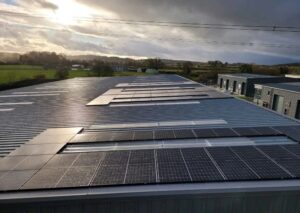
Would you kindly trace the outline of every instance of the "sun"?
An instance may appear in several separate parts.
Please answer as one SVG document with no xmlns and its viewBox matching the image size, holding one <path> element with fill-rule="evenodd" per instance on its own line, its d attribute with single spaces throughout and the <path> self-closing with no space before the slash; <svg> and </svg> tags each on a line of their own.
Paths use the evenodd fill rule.
<svg viewBox="0 0 300 213">
<path fill-rule="evenodd" d="M 57 23 L 57 24 L 66 25 L 73 25 L 77 23 L 80 19 L 87 18 L 91 17 L 93 11 L 89 8 L 81 4 L 80 4 L 73 0 L 54 0 L 50 1 L 52 2 L 58 6 L 58 9 L 57 9 L 53 11 L 48 11 L 48 15 L 50 20 Z"/>
</svg>

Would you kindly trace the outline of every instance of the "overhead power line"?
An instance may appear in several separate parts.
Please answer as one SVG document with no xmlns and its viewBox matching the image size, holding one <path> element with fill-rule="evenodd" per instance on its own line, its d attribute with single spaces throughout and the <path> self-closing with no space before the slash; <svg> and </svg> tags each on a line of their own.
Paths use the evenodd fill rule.
<svg viewBox="0 0 300 213">
<path fill-rule="evenodd" d="M 123 24 L 128 25 L 146 26 L 169 27 L 187 28 L 196 29 L 203 29 L 226 30 L 231 30 L 252 31 L 256 31 L 277 32 L 281 32 L 300 33 L 300 27 L 293 26 L 261 25 L 247 25 L 225 24 L 213 24 L 205 23 L 183 22 L 170 22 L 166 21 L 146 20 L 117 19 L 112 19 L 100 17 L 99 16 L 93 17 L 82 17 L 78 16 L 73 19 L 84 22 L 97 23 Z M 37 14 L 32 14 L 0 10 L 0 15 L 3 16 L 24 17 L 27 18 L 40 18 L 47 19 L 51 18 L 48 16 Z"/>
<path fill-rule="evenodd" d="M 212 46 L 210 45 L 231 46 L 236 46 L 257 47 L 273 48 L 294 49 L 299 49 L 300 51 L 300 45 L 292 44 L 269 43 L 265 43 L 234 41 L 211 40 L 195 39 L 191 39 L 163 37 L 151 36 L 152 37 L 147 37 L 147 40 L 152 41 L 157 40 L 155 41 L 169 42 L 173 42 L 192 43 L 205 45 Z M 84 35 L 88 36 L 97 37 L 104 37 L 117 38 L 117 39 L 121 38 L 125 38 L 129 40 L 144 40 L 145 38 L 137 36 L 127 35 L 126 35 L 119 33 L 104 33 L 98 32 L 97 35 L 84 34 Z M 82 34 L 78 32 L 72 31 L 68 29 L 58 28 L 54 28 L 39 26 L 33 26 L 25 25 L 21 23 L 17 23 L 15 22 L 11 24 L 18 24 L 13 26 L 13 27 L 30 28 L 34 28 L 42 30 L 56 31 L 60 32 L 64 31 L 66 32 L 78 34 Z"/>
</svg>

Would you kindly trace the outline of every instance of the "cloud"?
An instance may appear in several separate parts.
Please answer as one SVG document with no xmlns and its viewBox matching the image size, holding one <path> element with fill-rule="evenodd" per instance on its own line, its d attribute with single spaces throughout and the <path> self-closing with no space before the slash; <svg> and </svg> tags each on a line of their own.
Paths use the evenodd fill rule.
<svg viewBox="0 0 300 213">
<path fill-rule="evenodd" d="M 261 0 L 226 0 L 226 4 L 223 0 L 104 0 L 66 0 L 62 1 L 56 0 L 18 0 L 15 5 L 0 4 L 1 9 L 26 12 L 38 13 L 45 10 L 53 10 L 60 11 L 60 15 L 64 14 L 69 15 L 75 8 L 79 11 L 83 8 L 90 12 L 87 20 L 77 20 L 68 25 L 62 25 L 50 19 L 44 19 L 16 17 L 3 18 L 0 14 L 0 21 L 8 23 L 7 31 L 0 34 L 0 38 L 6 39 L 4 50 L 13 42 L 17 44 L 20 39 L 27 47 L 19 47 L 20 51 L 32 48 L 38 49 L 40 44 L 45 49 L 61 51 L 67 53 L 87 54 L 88 53 L 109 55 L 158 57 L 174 59 L 197 60 L 219 60 L 233 62 L 280 63 L 300 60 L 300 33 L 269 32 L 241 30 L 224 30 L 158 26 L 111 23 L 104 18 L 177 22 L 208 23 L 215 24 L 242 25 L 298 26 L 300 5 L 298 0 Z M 85 19 L 82 15 L 75 13 L 80 18 Z M 22 27 L 18 23 L 22 23 Z"/>
</svg>

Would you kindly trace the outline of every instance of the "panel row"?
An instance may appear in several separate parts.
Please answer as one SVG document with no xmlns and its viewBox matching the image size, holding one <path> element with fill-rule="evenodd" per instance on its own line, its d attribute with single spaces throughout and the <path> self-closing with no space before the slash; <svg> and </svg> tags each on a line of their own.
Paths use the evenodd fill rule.
<svg viewBox="0 0 300 213">
<path fill-rule="evenodd" d="M 117 132 L 115 131 L 99 132 L 78 134 L 72 139 L 70 143 L 98 142 L 124 141 L 135 141 L 158 140 L 186 139 L 205 138 L 232 137 L 237 137 L 260 136 L 273 136 L 282 135 L 283 133 L 272 128 L 268 127 L 254 127 L 252 128 L 225 128 L 203 129 L 193 129 L 171 130 L 156 130 L 124 131 Z"/>
<path fill-rule="evenodd" d="M 121 185 L 134 184 L 171 183 L 204 182 L 227 181 L 262 180 L 272 179 L 274 180 L 300 178 L 300 145 L 286 145 L 284 146 L 254 146 L 232 147 L 220 147 L 198 148 L 146 150 L 101 152 L 74 154 L 60 154 L 55 156 L 51 159 L 22 186 L 15 186 L 24 189 L 49 188 L 62 188 L 88 186 Z M 16 171 L 8 171 L 8 173 L 17 172 L 20 176 L 31 171 L 28 164 L 26 169 L 22 170 L 20 166 Z M 6 184 L 9 184 L 9 178 L 6 178 Z M 31 162 L 33 165 L 37 162 Z"/>
</svg>

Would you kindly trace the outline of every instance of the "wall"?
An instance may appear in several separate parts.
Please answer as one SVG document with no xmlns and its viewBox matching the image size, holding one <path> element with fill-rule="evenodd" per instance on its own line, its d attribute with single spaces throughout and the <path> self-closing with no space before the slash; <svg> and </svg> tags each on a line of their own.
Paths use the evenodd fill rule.
<svg viewBox="0 0 300 213">
<path fill-rule="evenodd" d="M 264 106 L 267 102 L 268 106 L 265 105 L 265 107 L 272 109 L 274 95 L 284 96 L 284 105 L 282 114 L 285 114 L 289 116 L 294 118 L 296 114 L 298 100 L 300 100 L 300 93 L 290 92 L 290 91 L 273 88 L 265 86 L 263 86 L 262 93 L 260 101 L 258 101 L 258 105 L 263 106 Z M 284 113 L 284 109 L 286 109 L 286 113 Z"/>
<path fill-rule="evenodd" d="M 55 202 L 27 203 L 4 205 L 0 205 L 0 211 L 5 213 L 16 212 L 34 212 L 39 213 L 43 212 L 60 213 L 70 212 L 74 213 L 85 212 L 101 212 L 110 213 L 114 212 L 123 213 L 127 212 L 132 213 L 153 213 L 169 213 L 188 213 L 192 212 L 227 213 L 300 213 L 300 195 L 299 191 L 279 192 L 260 192 L 212 194 L 200 195 L 185 195 L 153 197 L 145 197 L 116 199 L 116 198 L 100 200 L 94 199 L 62 200 Z"/>
</svg>

